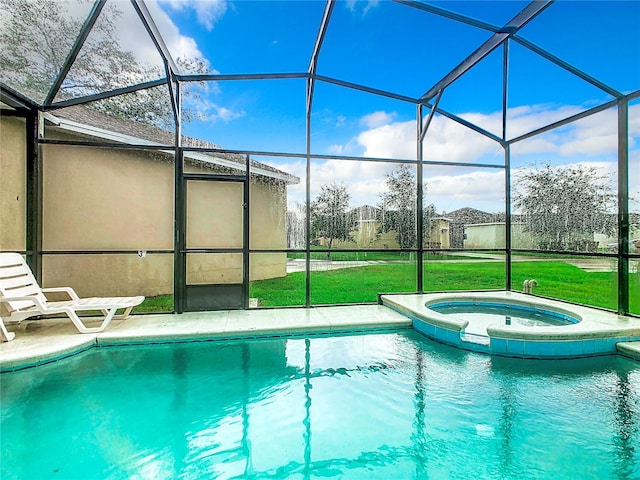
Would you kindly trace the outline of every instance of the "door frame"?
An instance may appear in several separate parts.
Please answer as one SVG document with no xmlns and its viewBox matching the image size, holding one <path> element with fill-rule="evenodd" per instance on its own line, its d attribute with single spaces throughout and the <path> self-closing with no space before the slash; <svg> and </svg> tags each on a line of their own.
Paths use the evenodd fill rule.
<svg viewBox="0 0 640 480">
<path fill-rule="evenodd" d="M 177 313 L 182 313 L 188 311 L 207 311 L 237 309 L 247 309 L 249 302 L 249 172 L 247 161 L 245 175 L 229 175 L 198 173 L 182 173 L 181 190 L 177 195 L 181 212 L 176 217 L 177 232 L 176 236 L 177 250 L 177 263 L 180 275 L 174 282 L 174 308 Z M 189 181 L 205 181 L 241 183 L 243 187 L 242 212 L 242 246 L 237 248 L 187 248 L 186 242 L 187 222 L 187 185 Z M 189 253 L 205 253 L 222 254 L 227 253 L 242 254 L 242 283 L 225 285 L 191 285 L 187 284 L 186 260 Z M 226 303 L 219 301 L 225 297 L 234 300 Z M 218 296 L 210 297 L 218 292 Z"/>
</svg>

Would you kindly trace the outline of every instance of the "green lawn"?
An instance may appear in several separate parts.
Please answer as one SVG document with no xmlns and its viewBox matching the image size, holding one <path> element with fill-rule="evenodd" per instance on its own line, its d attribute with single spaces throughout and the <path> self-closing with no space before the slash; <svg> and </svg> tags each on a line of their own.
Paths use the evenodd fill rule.
<svg viewBox="0 0 640 480">
<path fill-rule="evenodd" d="M 617 309 L 617 274 L 613 272 L 588 272 L 564 262 L 553 261 L 515 262 L 512 267 L 512 285 L 514 290 L 520 290 L 524 280 L 534 278 L 540 284 L 533 289 L 535 294 L 583 304 L 613 309 Z M 363 303 L 376 301 L 378 293 L 416 292 L 414 263 L 382 264 L 311 273 L 311 304 Z M 448 262 L 425 262 L 424 277 L 424 291 L 504 289 L 505 265 L 501 262 L 457 263 Z M 286 277 L 250 282 L 250 296 L 259 299 L 260 306 L 280 306 L 303 305 L 305 301 L 305 272 L 290 273 Z M 135 312 L 172 311 L 172 295 L 148 298 Z M 640 314 L 640 294 L 630 296 L 630 311 Z M 640 273 L 630 276 L 631 292 L 640 292 Z"/>
<path fill-rule="evenodd" d="M 311 251 L 310 258 L 314 260 L 351 261 L 416 261 L 417 254 L 412 252 L 364 252 L 360 251 L 356 252 L 330 252 L 330 257 L 327 259 L 327 252 L 317 252 Z M 455 253 L 450 254 L 442 253 L 435 253 L 425 252 L 424 256 L 425 260 L 458 260 L 462 257 L 454 255 Z M 293 259 L 305 259 L 305 253 L 289 253 L 286 258 Z M 470 256 L 465 256 L 466 259 L 477 258 Z M 496 252 L 499 254 L 502 252 Z"/>
<path fill-rule="evenodd" d="M 415 278 L 415 266 L 411 264 L 384 264 L 322 272 L 313 272 L 311 278 L 312 304 L 374 302 L 378 292 L 412 292 L 416 291 Z M 513 266 L 513 288 L 519 290 L 524 280 L 534 277 L 540 285 L 533 290 L 535 294 L 608 308 L 616 308 L 617 275 L 613 272 L 586 272 L 565 262 L 546 262 L 519 262 Z M 424 274 L 424 291 L 504 289 L 505 265 L 499 262 L 465 263 L 426 263 Z M 286 277 L 252 282 L 250 291 L 252 297 L 258 297 L 262 306 L 280 306 L 304 303 L 304 273 L 293 273 Z M 292 303 L 292 297 L 299 300 Z"/>
</svg>

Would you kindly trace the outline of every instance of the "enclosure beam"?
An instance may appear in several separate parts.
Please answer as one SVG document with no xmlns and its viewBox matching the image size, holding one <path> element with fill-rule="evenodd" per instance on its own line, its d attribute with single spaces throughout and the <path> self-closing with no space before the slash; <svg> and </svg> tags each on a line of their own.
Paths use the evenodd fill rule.
<svg viewBox="0 0 640 480">
<path fill-rule="evenodd" d="M 83 105 L 89 103 L 141 90 L 147 89 L 166 84 L 168 79 L 162 78 L 130 86 L 115 89 L 108 91 L 90 95 L 59 101 L 43 107 L 43 111 L 49 111 L 61 108 L 77 105 Z"/>
<path fill-rule="evenodd" d="M 630 227 L 629 222 L 629 185 L 628 166 L 629 162 L 628 147 L 628 99 L 621 99 L 618 103 L 618 270 L 618 314 L 623 315 L 629 313 L 629 240 Z"/>
<path fill-rule="evenodd" d="M 254 80 L 268 80 L 291 79 L 300 79 L 309 77 L 308 72 L 301 73 L 299 72 L 295 73 L 262 73 L 240 74 L 182 74 L 176 75 L 176 79 L 182 82 L 195 82 L 218 81 Z"/>
<path fill-rule="evenodd" d="M 486 30 L 496 33 L 501 31 L 500 27 L 457 13 L 431 5 L 413 0 L 394 0 L 395 2 L 415 8 L 462 23 Z"/>
<path fill-rule="evenodd" d="M 58 75 L 50 89 L 44 102 L 45 105 L 49 105 L 58 93 L 68 73 L 76 59 L 85 42 L 100 14 L 107 0 L 97 0 L 94 4 L 80 31 L 80 32 L 66 59 Z"/>
<path fill-rule="evenodd" d="M 176 129 L 181 120 L 180 119 L 181 116 L 180 107 L 177 100 L 177 94 L 178 82 L 171 79 L 167 65 L 165 63 L 165 69 L 167 73 L 167 86 L 170 98 L 171 105 L 174 122 Z"/>
<path fill-rule="evenodd" d="M 439 103 L 443 94 L 443 90 L 440 90 L 437 95 L 433 105 L 430 109 L 430 111 L 424 126 L 421 132 L 420 131 L 419 142 L 422 143 L 426 135 L 430 126 L 436 111 L 437 111 Z M 422 162 L 422 157 L 419 157 L 418 160 Z M 420 112 L 421 114 L 421 109 Z"/>
<path fill-rule="evenodd" d="M 502 28 L 468 57 L 432 87 L 419 99 L 423 102 L 428 101 L 436 95 L 438 91 L 446 88 L 497 48 L 500 45 L 510 37 L 516 33 L 551 4 L 552 0 L 532 1 L 527 7 L 526 7 Z"/>
<path fill-rule="evenodd" d="M 589 75 L 583 71 L 553 55 L 547 51 L 527 40 L 517 35 L 512 35 L 511 38 L 526 48 L 541 56 L 551 62 L 566 70 L 576 76 L 611 95 L 616 98 L 621 98 L 623 94 L 606 84 Z"/>
<path fill-rule="evenodd" d="M 4 103 L 9 106 L 16 109 L 33 109 L 38 107 L 38 104 L 12 88 L 8 86 L 3 82 L 0 81 L 0 102 Z M 7 112 L 6 111 L 2 111 L 3 115 Z"/>
<path fill-rule="evenodd" d="M 310 75 L 315 75 L 317 68 L 317 62 L 327 30 L 334 6 L 334 0 L 327 0 L 316 39 L 313 49 L 308 70 Z"/>
<path fill-rule="evenodd" d="M 443 116 L 444 116 L 482 135 L 495 141 L 500 144 L 504 143 L 502 139 L 499 137 L 466 120 L 440 108 L 436 108 L 436 112 Z M 430 106 L 430 104 L 426 103 L 425 106 Z"/>
<path fill-rule="evenodd" d="M 560 127 L 574 122 L 581 119 L 598 113 L 618 105 L 618 100 L 613 100 L 599 106 L 589 109 L 574 115 L 540 128 L 514 138 L 507 141 L 510 145 Z"/>
<path fill-rule="evenodd" d="M 368 87 L 363 85 L 345 81 L 321 75 L 315 75 L 315 78 L 320 81 L 368 93 L 393 99 L 414 104 L 420 103 L 418 98 L 410 97 L 379 89 Z"/>
<path fill-rule="evenodd" d="M 164 42 L 163 37 L 159 31 L 144 1 L 145 0 L 131 0 L 133 5 L 152 40 L 163 60 L 167 64 L 172 76 L 180 72 L 168 48 Z"/>
</svg>

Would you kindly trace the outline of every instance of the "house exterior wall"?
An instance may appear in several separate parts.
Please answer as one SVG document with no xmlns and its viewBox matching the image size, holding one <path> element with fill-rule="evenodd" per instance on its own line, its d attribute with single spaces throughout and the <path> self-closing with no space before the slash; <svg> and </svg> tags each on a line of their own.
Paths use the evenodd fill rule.
<svg viewBox="0 0 640 480">
<path fill-rule="evenodd" d="M 397 238 L 397 232 L 393 230 L 386 232 L 380 233 L 381 222 L 373 220 L 358 222 L 357 228 L 350 232 L 354 241 L 334 241 L 331 247 L 339 249 L 398 249 L 400 248 Z M 432 221 L 429 234 L 424 243 L 424 248 L 446 249 L 450 248 L 450 226 L 449 221 L 442 219 Z M 328 239 L 321 237 L 318 241 L 319 246 L 327 247 L 329 243 Z"/>
<path fill-rule="evenodd" d="M 71 252 L 78 251 L 173 250 L 174 170 L 173 159 L 169 154 L 149 151 L 44 144 L 43 149 L 43 251 Z M 70 285 L 82 296 L 144 295 L 149 297 L 173 292 L 173 255 L 169 252 L 143 255 L 83 253 L 44 254 L 42 286 Z M 3 116 L 0 120 L 2 147 L 2 169 L 0 179 L 1 233 L 1 250 L 25 250 L 25 121 Z M 250 235 L 255 248 L 286 248 L 285 216 L 286 186 L 283 182 L 254 181 L 250 183 L 251 207 L 250 215 L 251 223 Z M 234 281 L 241 277 L 242 264 L 224 253 L 189 257 L 187 277 L 195 283 Z M 209 184 L 206 189 L 196 195 L 191 211 L 193 232 L 197 235 L 212 234 L 213 230 L 199 227 L 210 219 L 211 201 L 220 202 L 228 192 L 214 192 L 222 186 L 234 184 L 215 182 L 188 182 Z M 286 275 L 286 253 L 258 255 L 250 264 L 252 280 Z M 216 234 L 228 234 L 231 227 L 236 237 L 242 226 L 241 213 L 242 195 L 235 210 L 224 204 L 216 208 Z M 80 138 L 58 133 L 55 138 L 73 140 Z M 212 237 L 210 247 L 222 246 L 219 241 Z M 212 172 L 211 168 L 199 167 L 203 171 Z"/>
<path fill-rule="evenodd" d="M 506 248 L 506 228 L 504 223 L 500 222 L 495 223 L 473 224 L 464 226 L 465 237 L 464 244 L 464 249 L 472 249 L 489 248 L 502 249 Z M 523 249 L 532 249 L 536 248 L 533 236 L 528 232 L 526 232 L 523 224 L 512 224 L 511 230 L 512 240 L 512 248 Z"/>
<path fill-rule="evenodd" d="M 23 119 L 12 117 L 0 117 L 0 250 L 6 251 L 19 250 L 25 250 L 26 245 L 26 125 Z"/>
<path fill-rule="evenodd" d="M 465 233 L 464 248 L 467 249 L 490 248 L 505 249 L 505 224 L 476 224 L 474 225 L 465 225 L 464 229 Z"/>
<path fill-rule="evenodd" d="M 287 195 L 286 186 L 283 182 L 267 181 L 254 178 L 250 183 L 250 221 L 249 244 L 251 249 L 264 250 L 287 249 L 286 219 L 287 203 Z M 250 255 L 250 281 L 286 276 L 286 265 L 287 259 L 285 253 L 261 253 Z"/>
<path fill-rule="evenodd" d="M 437 248 L 447 249 L 451 247 L 450 240 L 450 221 L 443 219 L 436 219 L 431 221 L 431 226 L 428 238 L 425 241 L 425 247 L 439 249 Z"/>
<path fill-rule="evenodd" d="M 353 239 L 353 241 L 334 240 L 332 243 L 332 248 L 339 249 L 399 249 L 399 244 L 396 238 L 397 234 L 394 230 L 378 234 L 381 224 L 376 221 L 367 221 L 358 223 L 358 227 L 350 232 Z M 328 247 L 329 243 L 329 239 L 322 237 L 317 239 L 318 246 Z"/>
</svg>

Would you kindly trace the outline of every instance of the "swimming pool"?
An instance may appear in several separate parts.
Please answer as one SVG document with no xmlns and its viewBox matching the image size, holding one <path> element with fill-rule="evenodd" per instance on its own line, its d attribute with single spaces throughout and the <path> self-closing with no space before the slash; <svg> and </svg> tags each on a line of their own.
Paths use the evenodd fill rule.
<svg viewBox="0 0 640 480">
<path fill-rule="evenodd" d="M 556 480 L 640 477 L 640 363 L 616 356 L 558 363 L 494 357 L 453 348 L 428 340 L 410 328 L 386 333 L 344 336 L 203 342 L 179 344 L 96 348 L 58 362 L 1 375 L 1 479 L 54 478 L 110 479 L 133 478 L 166 479 L 227 478 L 268 479 L 333 477 L 351 479 L 427 478 L 476 479 L 552 478 Z"/>
</svg>

